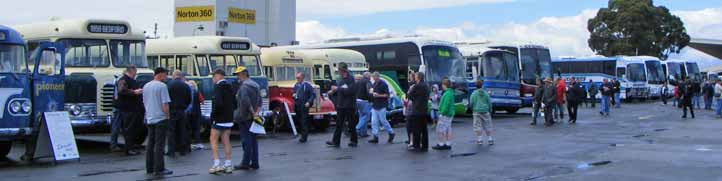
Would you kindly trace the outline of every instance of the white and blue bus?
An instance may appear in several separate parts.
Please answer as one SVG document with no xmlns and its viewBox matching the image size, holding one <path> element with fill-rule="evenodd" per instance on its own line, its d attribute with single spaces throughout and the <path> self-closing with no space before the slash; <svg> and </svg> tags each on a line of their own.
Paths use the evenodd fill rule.
<svg viewBox="0 0 722 181">
<path fill-rule="evenodd" d="M 693 61 L 679 60 L 675 59 L 671 59 L 662 62 L 662 64 L 667 83 L 670 85 L 669 92 L 668 90 L 668 95 L 672 96 L 674 95 L 674 91 L 679 82 L 687 78 L 696 83 L 701 83 L 703 80 L 699 67 L 697 63 Z"/>
<path fill-rule="evenodd" d="M 457 44 L 467 63 L 467 73 L 471 72 L 468 78 L 469 93 L 474 90 L 476 85 L 476 80 L 480 79 L 484 80 L 484 89 L 490 94 L 492 105 L 492 111 L 503 110 L 509 113 L 516 113 L 522 106 L 522 102 L 520 98 L 520 88 L 521 86 L 519 72 L 519 65 L 517 57 L 513 52 L 499 49 L 491 49 L 487 48 L 483 45 L 467 44 Z"/>
<path fill-rule="evenodd" d="M 546 46 L 531 44 L 500 44 L 498 45 L 491 45 L 490 48 L 506 50 L 514 53 L 519 61 L 519 72 L 521 81 L 520 94 L 522 102 L 522 107 L 531 107 L 533 102 L 533 98 L 535 91 L 538 86 L 535 79 L 543 79 L 553 77 L 550 49 Z"/>
<path fill-rule="evenodd" d="M 666 80 L 665 75 L 664 68 L 662 62 L 658 58 L 649 56 L 641 56 L 637 57 L 634 57 L 643 61 L 644 61 L 647 74 L 647 81 L 650 87 L 650 98 L 660 98 L 662 95 L 662 87 Z"/>
<path fill-rule="evenodd" d="M 573 77 L 581 82 L 587 88 L 590 80 L 599 87 L 605 78 L 610 81 L 615 80 L 619 80 L 621 85 L 621 90 L 620 95 L 621 99 L 629 100 L 634 99 L 645 99 L 649 98 L 649 87 L 647 82 L 646 71 L 644 61 L 634 60 L 619 56 L 610 58 L 604 57 L 582 58 L 565 58 L 553 61 L 552 63 L 555 70 L 561 73 L 562 78 L 568 79 Z M 600 94 L 594 96 L 597 98 L 601 97 Z"/>
</svg>

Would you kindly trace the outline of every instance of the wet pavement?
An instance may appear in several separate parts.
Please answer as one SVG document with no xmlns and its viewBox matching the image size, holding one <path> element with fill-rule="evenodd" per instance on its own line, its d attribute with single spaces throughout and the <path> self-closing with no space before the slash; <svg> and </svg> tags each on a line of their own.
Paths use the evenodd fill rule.
<svg viewBox="0 0 722 181">
<path fill-rule="evenodd" d="M 457 118 L 454 124 L 454 148 L 450 151 L 430 151 L 426 153 L 412 153 L 405 150 L 405 130 L 403 126 L 396 128 L 397 140 L 392 144 L 370 144 L 361 138 L 359 148 L 345 148 L 348 139 L 344 139 L 340 149 L 325 147 L 324 142 L 330 138 L 332 131 L 310 135 L 309 142 L 302 144 L 286 134 L 268 136 L 260 141 L 261 169 L 256 171 L 239 171 L 226 175 L 211 175 L 206 172 L 211 165 L 210 150 L 196 151 L 186 156 L 166 159 L 166 166 L 176 172 L 165 180 L 320 180 L 411 180 L 415 181 L 432 180 L 645 180 L 722 180 L 722 138 L 720 134 L 722 119 L 714 118 L 713 111 L 697 110 L 697 119 L 681 119 L 681 110 L 654 102 L 626 104 L 620 109 L 612 109 L 612 117 L 601 117 L 596 109 L 581 108 L 578 120 L 576 125 L 558 124 L 553 127 L 529 126 L 529 110 L 522 110 L 520 114 L 496 116 L 494 120 L 497 127 L 496 144 L 492 146 L 479 146 L 474 143 L 471 118 Z M 144 171 L 144 155 L 126 157 L 119 153 L 108 153 L 106 143 L 79 141 L 81 159 L 77 161 L 66 161 L 53 165 L 48 162 L 29 165 L 16 161 L 22 151 L 22 145 L 16 145 L 9 161 L 0 161 L 0 180 L 152 180 Z M 238 163 L 242 153 L 239 142 L 236 138 L 233 142 L 234 164 Z M 435 144 L 436 136 L 431 130 L 430 141 Z M 381 139 L 385 140 L 387 135 L 382 132 Z"/>
</svg>

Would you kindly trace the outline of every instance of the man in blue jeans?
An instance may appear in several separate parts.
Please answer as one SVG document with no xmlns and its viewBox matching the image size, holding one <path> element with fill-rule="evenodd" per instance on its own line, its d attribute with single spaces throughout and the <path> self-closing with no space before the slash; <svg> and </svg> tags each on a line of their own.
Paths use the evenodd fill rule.
<svg viewBox="0 0 722 181">
<path fill-rule="evenodd" d="M 371 112 L 371 107 L 369 101 L 369 91 L 371 87 L 370 79 L 370 73 L 366 72 L 362 75 L 356 75 L 355 78 L 358 87 L 356 95 L 356 105 L 357 103 L 359 121 L 355 128 L 359 137 L 368 137 L 367 129 L 367 125 L 371 118 L 370 116 Z"/>
<path fill-rule="evenodd" d="M 258 156 L 258 144 L 256 134 L 250 131 L 253 121 L 259 113 L 262 101 L 261 101 L 259 85 L 256 82 L 249 78 L 249 73 L 244 66 L 238 66 L 234 73 L 238 76 L 238 80 L 242 82 L 236 95 L 236 100 L 238 104 L 237 108 L 234 112 L 234 121 L 239 124 L 244 154 L 240 165 L 235 166 L 235 169 L 246 170 L 255 169 L 259 169 Z"/>
<path fill-rule="evenodd" d="M 379 78 L 379 72 L 374 72 L 373 77 L 374 83 L 371 90 L 372 94 L 372 108 L 371 112 L 372 116 L 372 129 L 373 139 L 368 142 L 371 143 L 378 143 L 379 128 L 379 124 L 381 124 L 387 132 L 389 134 L 388 143 L 392 143 L 395 135 L 394 132 L 386 118 L 386 110 L 388 103 L 389 94 L 389 90 L 388 86 L 384 81 Z"/>
</svg>

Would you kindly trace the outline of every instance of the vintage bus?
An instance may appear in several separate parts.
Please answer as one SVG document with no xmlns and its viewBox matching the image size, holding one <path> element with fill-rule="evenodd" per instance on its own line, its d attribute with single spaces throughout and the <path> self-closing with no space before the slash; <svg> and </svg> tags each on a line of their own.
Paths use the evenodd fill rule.
<svg viewBox="0 0 722 181">
<path fill-rule="evenodd" d="M 680 60 L 676 59 L 668 59 L 670 60 L 663 61 L 662 64 L 666 78 L 667 83 L 670 85 L 668 95 L 670 96 L 674 96 L 674 91 L 679 82 L 686 78 L 696 83 L 701 83 L 703 79 L 699 68 L 697 63 L 693 61 Z"/>
<path fill-rule="evenodd" d="M 248 39 L 243 37 L 201 36 L 196 36 L 192 37 L 183 37 L 168 39 L 151 39 L 147 40 L 147 58 L 151 67 L 164 67 L 171 71 L 179 70 L 185 74 L 189 80 L 195 81 L 201 93 L 205 99 L 201 107 L 202 119 L 204 123 L 210 123 L 210 117 L 214 85 L 212 78 L 213 71 L 217 69 L 223 69 L 227 73 L 226 78 L 235 83 L 236 77 L 231 74 L 239 66 L 245 66 L 249 72 L 251 79 L 258 83 L 261 87 L 260 93 L 262 97 L 262 107 L 261 116 L 268 116 L 270 113 L 269 109 L 268 88 L 268 80 L 262 69 L 262 64 L 260 60 L 260 48 Z"/>
<path fill-rule="evenodd" d="M 514 53 L 519 61 L 519 68 L 521 83 L 520 93 L 523 107 L 531 107 L 535 90 L 539 86 L 535 84 L 537 78 L 542 79 L 542 80 L 549 77 L 553 77 L 550 49 L 544 46 L 531 44 L 522 44 L 518 45 L 509 44 L 505 45 L 490 45 L 491 48 L 506 50 Z"/>
<path fill-rule="evenodd" d="M 476 87 L 475 82 L 478 78 L 484 80 L 484 90 L 488 91 L 492 102 L 493 111 L 499 110 L 503 110 L 509 113 L 516 113 L 522 107 L 522 103 L 520 96 L 519 66 L 517 56 L 513 53 L 509 51 L 498 49 L 491 49 L 487 48 L 483 45 L 459 45 L 459 48 L 467 62 L 467 68 L 469 68 L 472 75 L 468 85 L 470 93 Z"/>
<path fill-rule="evenodd" d="M 152 79 L 152 72 L 146 69 L 148 65 L 145 55 L 145 37 L 143 32 L 135 30 L 127 21 L 117 20 L 84 19 L 80 20 L 55 20 L 47 22 L 15 26 L 17 30 L 21 33 L 27 42 L 29 50 L 33 50 L 42 42 L 52 42 L 64 46 L 65 70 L 65 103 L 64 107 L 70 114 L 72 124 L 75 130 L 85 130 L 96 131 L 95 127 L 107 129 L 113 116 L 114 106 L 114 100 L 115 80 L 120 77 L 127 66 L 137 66 L 138 70 L 137 80 L 142 84 Z"/>
<path fill-rule="evenodd" d="M 424 72 L 426 77 L 425 80 L 431 85 L 435 84 L 438 85 L 444 77 L 449 78 L 454 86 L 456 95 L 455 98 L 457 112 L 464 113 L 468 98 L 467 84 L 465 76 L 465 60 L 456 46 L 450 42 L 425 38 L 416 36 L 400 37 L 386 37 L 354 38 L 331 39 L 322 44 L 297 46 L 288 47 L 294 49 L 307 49 L 334 48 L 354 50 L 363 54 L 366 58 L 370 71 L 377 71 L 391 78 L 400 86 L 403 91 L 407 91 L 409 87 L 408 77 L 409 73 L 416 72 Z"/>
<path fill-rule="evenodd" d="M 269 90 L 270 108 L 274 114 L 272 118 L 275 128 L 287 129 L 289 125 L 288 114 L 295 115 L 293 108 L 293 88 L 296 82 L 295 76 L 296 72 L 302 72 L 306 75 L 305 80 L 312 83 L 315 88 L 316 96 L 313 107 L 310 108 L 309 114 L 312 118 L 311 126 L 318 130 L 324 130 L 329 126 L 331 119 L 335 118 L 336 112 L 333 103 L 323 93 L 313 79 L 320 76 L 319 73 L 325 74 L 333 72 L 322 70 L 319 72 L 315 71 L 314 58 L 323 58 L 313 55 L 316 53 L 311 53 L 307 55 L 306 50 L 291 50 L 283 48 L 263 48 L 261 56 L 263 63 L 263 69 L 268 76 L 269 82 Z"/>
<path fill-rule="evenodd" d="M 49 111 L 62 111 L 63 105 L 63 98 L 64 60 L 62 47 L 51 43 L 42 43 L 37 45 L 36 50 L 28 54 L 26 44 L 20 33 L 6 26 L 0 25 L 0 157 L 6 157 L 12 148 L 13 141 L 22 140 L 26 143 L 26 152 L 22 160 L 32 158 L 35 142 L 34 137 L 38 132 L 40 118 L 43 113 Z"/>
<path fill-rule="evenodd" d="M 580 58 L 565 58 L 552 61 L 554 70 L 559 71 L 564 79 L 574 78 L 582 82 L 582 83 L 587 88 L 590 80 L 599 87 L 605 78 L 610 81 L 619 79 L 621 86 L 620 98 L 625 100 L 638 99 L 649 99 L 649 87 L 647 82 L 645 65 L 644 61 L 636 60 L 630 60 L 619 56 L 610 58 L 604 57 Z M 598 93 L 595 97 L 599 99 L 602 95 Z"/>
</svg>

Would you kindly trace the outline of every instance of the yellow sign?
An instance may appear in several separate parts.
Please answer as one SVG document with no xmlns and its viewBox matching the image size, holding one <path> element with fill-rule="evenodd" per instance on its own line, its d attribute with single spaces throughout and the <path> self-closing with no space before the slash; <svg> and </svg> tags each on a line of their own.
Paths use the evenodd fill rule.
<svg viewBox="0 0 722 181">
<path fill-rule="evenodd" d="M 175 21 L 178 22 L 190 22 L 209 21 L 213 21 L 214 19 L 214 6 L 193 6 L 189 7 L 176 7 L 176 14 Z"/>
<path fill-rule="evenodd" d="M 233 23 L 250 24 L 256 24 L 256 11 L 254 10 L 249 10 L 230 7 L 229 6 L 228 13 L 228 21 Z"/>
</svg>

